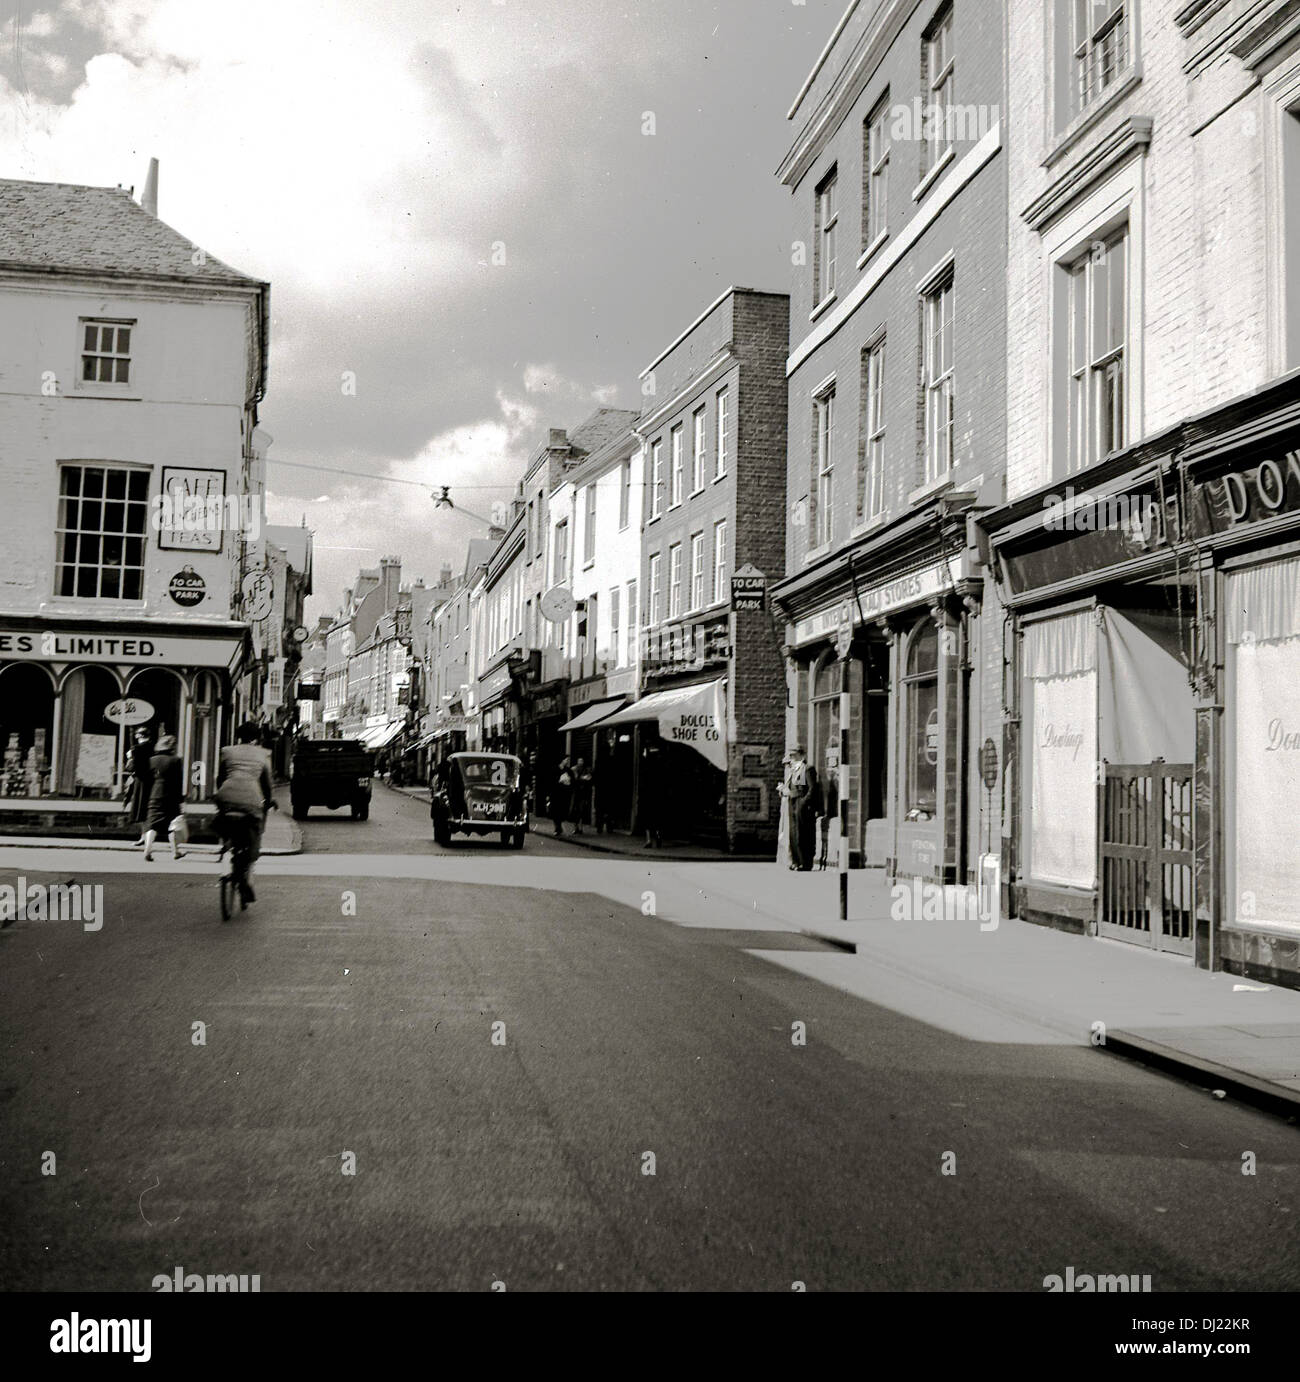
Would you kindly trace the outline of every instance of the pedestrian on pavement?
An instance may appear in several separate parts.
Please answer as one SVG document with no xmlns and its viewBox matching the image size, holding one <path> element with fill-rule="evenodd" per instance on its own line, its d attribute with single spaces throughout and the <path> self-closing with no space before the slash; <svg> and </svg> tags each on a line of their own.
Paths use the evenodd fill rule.
<svg viewBox="0 0 1300 1382">
<path fill-rule="evenodd" d="M 137 847 L 143 844 L 144 823 L 147 813 L 152 774 L 150 762 L 154 752 L 153 737 L 149 728 L 142 725 L 134 731 L 134 742 L 130 751 L 129 771 L 131 776 L 130 793 L 131 820 L 141 825 L 141 837 L 136 841 Z"/>
<path fill-rule="evenodd" d="M 657 744 L 649 744 L 643 752 L 638 790 L 639 814 L 642 828 L 646 831 L 646 848 L 662 848 L 661 827 L 663 787 L 662 776 L 661 750 Z"/>
<path fill-rule="evenodd" d="M 823 800 L 819 821 L 820 843 L 818 862 L 819 869 L 824 870 L 827 865 L 828 853 L 832 844 L 837 844 L 839 823 L 838 818 L 839 807 L 838 774 L 828 763 L 825 783 L 822 793 Z"/>
<path fill-rule="evenodd" d="M 570 813 L 574 781 L 570 761 L 567 755 L 562 758 L 557 766 L 555 783 L 552 788 L 550 802 L 550 813 L 556 837 L 564 835 L 563 822 Z"/>
<path fill-rule="evenodd" d="M 580 756 L 574 761 L 573 770 L 572 817 L 575 834 L 581 834 L 584 821 L 589 823 L 591 807 L 592 787 L 592 775 L 583 758 Z"/>
<path fill-rule="evenodd" d="M 816 784 L 816 772 L 807 761 L 806 752 L 801 744 L 792 749 L 791 761 L 785 780 L 785 795 L 789 813 L 790 869 L 800 871 L 810 871 L 813 863 L 817 816 L 814 795 Z"/>
<path fill-rule="evenodd" d="M 146 825 L 142 841 L 145 862 L 151 862 L 153 845 L 159 835 L 166 835 L 171 843 L 173 859 L 184 857 L 180 845 L 183 821 L 181 806 L 184 790 L 183 764 L 175 752 L 177 745 L 176 738 L 168 733 L 159 738 L 156 752 L 149 764 L 151 773 Z"/>
<path fill-rule="evenodd" d="M 591 774 L 595 816 L 595 828 L 597 833 L 606 833 L 610 828 L 611 813 L 610 804 L 610 793 L 611 787 L 609 765 L 612 748 L 607 747 L 602 751 L 598 745 L 592 767 Z"/>
<path fill-rule="evenodd" d="M 783 860 L 792 867 L 794 860 L 791 850 L 790 813 L 788 797 L 788 779 L 793 753 L 788 749 L 782 757 L 782 775 L 777 787 L 779 802 L 777 848 L 776 858 L 778 863 Z"/>
</svg>

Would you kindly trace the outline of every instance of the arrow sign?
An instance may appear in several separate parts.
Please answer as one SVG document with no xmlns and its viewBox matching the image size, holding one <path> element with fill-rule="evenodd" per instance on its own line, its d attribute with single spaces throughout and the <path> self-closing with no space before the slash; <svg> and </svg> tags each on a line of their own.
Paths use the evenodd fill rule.
<svg viewBox="0 0 1300 1382">
<path fill-rule="evenodd" d="M 737 612 L 764 612 L 767 608 L 767 577 L 751 564 L 747 564 L 731 575 L 731 609 Z"/>
</svg>

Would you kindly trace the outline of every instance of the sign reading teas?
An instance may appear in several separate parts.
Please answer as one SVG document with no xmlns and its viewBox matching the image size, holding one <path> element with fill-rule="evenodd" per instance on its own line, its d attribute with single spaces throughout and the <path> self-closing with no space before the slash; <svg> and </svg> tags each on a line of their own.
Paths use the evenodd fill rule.
<svg viewBox="0 0 1300 1382">
<path fill-rule="evenodd" d="M 243 639 L 236 637 L 205 638 L 135 634 L 106 634 L 72 630 L 14 631 L 0 628 L 0 660 L 90 662 L 126 664 L 155 664 L 172 666 L 232 668 L 238 659 Z"/>
</svg>

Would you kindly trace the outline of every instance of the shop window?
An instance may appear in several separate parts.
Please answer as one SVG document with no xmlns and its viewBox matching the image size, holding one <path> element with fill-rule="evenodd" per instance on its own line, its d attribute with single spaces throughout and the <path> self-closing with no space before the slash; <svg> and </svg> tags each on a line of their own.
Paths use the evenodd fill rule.
<svg viewBox="0 0 1300 1382">
<path fill-rule="evenodd" d="M 833 654 L 828 654 L 815 668 L 812 681 L 811 720 L 809 739 L 809 761 L 816 770 L 823 787 L 838 769 L 841 725 L 840 717 L 841 667 Z"/>
<path fill-rule="evenodd" d="M 127 694 L 145 701 L 153 708 L 153 716 L 146 724 L 155 741 L 164 734 L 177 736 L 179 749 L 184 747 L 180 720 L 181 708 L 181 683 L 176 673 L 160 668 L 149 668 L 134 674 L 128 682 Z"/>
<path fill-rule="evenodd" d="M 0 796 L 23 797 L 46 794 L 53 728 L 54 684 L 46 669 L 34 663 L 16 663 L 0 669 L 0 745 L 3 749 L 3 764 L 0 770 Z M 34 761 L 31 752 L 34 748 L 36 752 Z"/>
<path fill-rule="evenodd" d="M 104 667 L 88 666 L 73 669 L 64 681 L 60 697 L 60 724 L 55 793 L 60 796 L 91 796 L 107 798 L 121 779 L 119 757 L 124 741 L 116 728 L 104 719 L 104 711 L 120 694 L 118 680 Z"/>
<path fill-rule="evenodd" d="M 906 813 L 909 819 L 931 819 L 936 811 L 939 747 L 938 668 L 938 639 L 936 625 L 927 620 L 915 632 L 909 645 L 904 683 L 907 719 L 906 764 Z"/>
</svg>

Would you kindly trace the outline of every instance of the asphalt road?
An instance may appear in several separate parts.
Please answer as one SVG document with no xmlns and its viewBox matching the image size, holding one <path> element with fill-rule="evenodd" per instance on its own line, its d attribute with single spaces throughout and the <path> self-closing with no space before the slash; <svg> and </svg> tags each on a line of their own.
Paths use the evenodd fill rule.
<svg viewBox="0 0 1300 1382">
<path fill-rule="evenodd" d="M 430 839 L 426 804 L 380 790 L 367 823 L 312 813 L 300 857 L 262 862 L 255 907 L 223 926 L 210 863 L 192 858 L 147 870 L 131 855 L 75 878 L 105 886 L 105 925 L 92 934 L 71 923 L 20 921 L 0 933 L 0 1277 L 7 1288 L 146 1289 L 159 1272 L 259 1273 L 262 1289 L 658 1289 L 1041 1289 L 1048 1273 L 1150 1273 L 1156 1291 L 1300 1287 L 1297 1130 L 1142 1068 L 1059 1042 L 973 1040 L 836 988 L 833 966 L 852 962 L 801 936 L 688 913 L 693 886 L 657 915 L 642 914 L 648 869 L 533 835 L 522 855 L 474 842 L 440 852 Z M 1242 1175 L 1243 1152 L 1255 1153 L 1257 1175 Z M 42 1154 L 53 1151 L 57 1174 L 42 1175 Z"/>
</svg>

